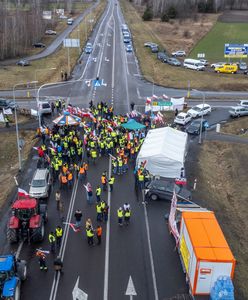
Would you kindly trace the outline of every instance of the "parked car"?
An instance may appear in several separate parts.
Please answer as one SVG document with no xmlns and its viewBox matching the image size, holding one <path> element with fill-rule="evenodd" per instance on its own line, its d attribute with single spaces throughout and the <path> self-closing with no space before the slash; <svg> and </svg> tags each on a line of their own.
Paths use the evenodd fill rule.
<svg viewBox="0 0 248 300">
<path fill-rule="evenodd" d="M 93 47 L 91 43 L 87 43 L 85 49 L 85 53 L 87 54 L 91 54 L 93 50 Z"/>
<path fill-rule="evenodd" d="M 130 37 L 123 37 L 123 42 L 126 43 L 130 43 L 131 40 Z"/>
<path fill-rule="evenodd" d="M 68 17 L 64 15 L 60 15 L 59 18 L 62 19 L 67 19 Z"/>
<path fill-rule="evenodd" d="M 234 106 L 230 108 L 229 112 L 230 116 L 234 118 L 236 117 L 247 116 L 248 114 L 248 109 L 247 107 L 239 106 Z"/>
<path fill-rule="evenodd" d="M 238 66 L 240 70 L 247 70 L 247 64 L 244 62 L 240 62 L 239 64 L 238 62 Z"/>
<path fill-rule="evenodd" d="M 72 18 L 69 18 L 67 21 L 67 25 L 72 25 L 74 21 Z"/>
<path fill-rule="evenodd" d="M 151 47 L 150 48 L 152 53 L 158 53 L 159 51 L 159 50 L 158 46 L 153 46 Z"/>
<path fill-rule="evenodd" d="M 51 178 L 49 170 L 45 168 L 46 169 L 37 169 L 34 174 L 33 178 L 30 185 L 29 193 L 30 197 L 37 198 L 35 199 L 43 198 L 47 198 L 49 195 L 50 190 L 51 186 Z"/>
<path fill-rule="evenodd" d="M 174 188 L 178 199 L 178 201 L 185 200 L 185 199 L 190 200 L 191 198 L 191 192 L 184 186 L 182 186 L 176 185 L 174 181 L 162 179 L 156 179 L 155 180 L 151 180 L 151 181 L 146 183 L 145 188 L 145 195 L 146 199 L 149 199 L 154 201 L 159 199 L 162 200 L 166 200 L 171 201 L 173 194 Z"/>
<path fill-rule="evenodd" d="M 240 106 L 248 108 L 248 100 L 240 100 L 239 105 Z"/>
<path fill-rule="evenodd" d="M 174 122 L 174 123 L 182 125 L 186 125 L 188 123 L 192 120 L 192 116 L 188 113 L 181 112 L 175 117 Z"/>
<path fill-rule="evenodd" d="M 158 46 L 156 43 L 150 42 L 146 42 L 145 44 L 144 42 L 144 47 L 149 47 L 150 48 L 155 46 L 159 47 Z"/>
<path fill-rule="evenodd" d="M 207 66 L 209 64 L 207 60 L 205 59 L 199 59 L 200 62 L 205 66 Z"/>
<path fill-rule="evenodd" d="M 218 73 L 234 74 L 237 72 L 238 68 L 239 67 L 235 64 L 225 64 L 219 67 L 215 67 L 215 72 Z"/>
<path fill-rule="evenodd" d="M 30 66 L 30 62 L 24 59 L 19 60 L 16 64 L 16 65 L 20 66 L 24 66 L 22 67 L 26 66 Z"/>
<path fill-rule="evenodd" d="M 44 114 L 51 114 L 52 112 L 51 106 L 49 102 L 47 101 L 41 101 L 43 102 L 39 102 L 39 112 L 41 115 Z"/>
<path fill-rule="evenodd" d="M 164 52 L 159 52 L 157 53 L 157 57 L 160 61 L 164 62 L 167 62 L 168 58 L 168 55 Z"/>
<path fill-rule="evenodd" d="M 57 34 L 56 31 L 48 29 L 48 30 L 45 31 L 45 34 L 48 35 L 56 35 Z"/>
<path fill-rule="evenodd" d="M 35 48 L 44 48 L 47 46 L 43 43 L 37 42 L 39 43 L 34 43 L 32 46 Z"/>
<path fill-rule="evenodd" d="M 207 120 L 203 119 L 199 119 L 192 121 L 186 128 L 186 132 L 189 134 L 196 135 L 200 134 L 201 129 L 202 127 L 202 132 L 206 130 L 207 127 L 208 129 L 208 124 Z M 201 124 L 202 122 L 202 126 L 201 128 Z"/>
<path fill-rule="evenodd" d="M 205 70 L 205 66 L 204 65 L 200 60 L 190 59 L 185 59 L 183 65 L 186 69 L 190 69 L 198 71 L 203 71 Z"/>
<path fill-rule="evenodd" d="M 188 110 L 187 113 L 191 115 L 194 119 L 195 118 L 206 115 L 211 112 L 211 106 L 207 104 L 199 104 L 195 106 Z"/>
<path fill-rule="evenodd" d="M 133 48 L 132 48 L 131 44 L 128 44 L 126 47 L 126 52 L 130 52 L 129 53 L 133 52 Z"/>
<path fill-rule="evenodd" d="M 16 103 L 13 101 L 12 100 L 0 99 L 0 109 L 6 109 L 10 108 L 13 109 L 17 107 Z"/>
<path fill-rule="evenodd" d="M 172 56 L 177 57 L 181 57 L 186 56 L 186 52 L 182 50 L 177 50 L 179 51 L 172 52 Z"/>
<path fill-rule="evenodd" d="M 168 64 L 175 66 L 181 66 L 181 63 L 178 59 L 174 58 L 170 57 L 172 58 L 168 58 L 167 60 Z"/>
<path fill-rule="evenodd" d="M 221 67 L 222 66 L 226 64 L 226 62 L 219 62 L 211 64 L 211 68 Z"/>
</svg>

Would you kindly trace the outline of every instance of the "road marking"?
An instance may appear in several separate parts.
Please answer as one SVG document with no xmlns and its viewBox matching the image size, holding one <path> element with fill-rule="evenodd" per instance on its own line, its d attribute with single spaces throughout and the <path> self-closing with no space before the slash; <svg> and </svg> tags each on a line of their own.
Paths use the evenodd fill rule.
<svg viewBox="0 0 248 300">
<path fill-rule="evenodd" d="M 77 279 L 77 280 L 72 292 L 73 298 L 73 300 L 87 300 L 88 298 L 88 294 L 87 294 L 82 290 L 78 287 L 79 283 L 79 275 Z"/>
<path fill-rule="evenodd" d="M 16 255 L 15 255 L 17 259 L 19 258 L 22 248 L 24 244 L 24 241 L 20 241 L 22 242 L 18 245 L 18 248 L 16 252 Z"/>
<path fill-rule="evenodd" d="M 137 295 L 134 285 L 131 275 L 130 275 L 127 287 L 125 294 L 126 296 L 130 296 L 130 300 L 134 299 L 133 298 L 133 296 L 137 296 Z"/>
<path fill-rule="evenodd" d="M 113 50 L 112 67 L 112 80 L 111 89 L 112 87 L 111 96 L 111 101 L 113 106 L 114 98 L 114 92 L 115 76 L 115 54 L 116 48 L 115 50 L 116 45 L 115 40 L 115 27 L 116 29 L 115 23 L 115 19 L 113 16 Z"/>
<path fill-rule="evenodd" d="M 105 62 L 109 62 L 110 61 L 106 56 L 105 58 Z"/>
<path fill-rule="evenodd" d="M 158 296 L 158 292 L 156 280 L 155 268 L 154 266 L 153 255 L 152 251 L 150 235 L 149 224 L 147 212 L 146 205 L 144 197 L 144 192 L 142 189 L 143 206 L 144 208 L 145 220 L 147 235 L 148 246 L 150 259 L 152 275 L 153 284 L 154 292 L 154 298 L 155 300 L 159 300 Z"/>
</svg>

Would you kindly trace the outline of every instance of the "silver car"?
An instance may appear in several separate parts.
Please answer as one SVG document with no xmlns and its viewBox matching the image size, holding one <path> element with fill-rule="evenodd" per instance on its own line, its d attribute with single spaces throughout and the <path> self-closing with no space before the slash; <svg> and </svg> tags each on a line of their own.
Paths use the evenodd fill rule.
<svg viewBox="0 0 248 300">
<path fill-rule="evenodd" d="M 235 117 L 248 116 L 248 108 L 241 106 L 233 106 L 229 111 L 230 116 L 234 118 Z"/>
<path fill-rule="evenodd" d="M 30 185 L 29 193 L 30 197 L 37 198 L 35 199 L 43 198 L 47 198 L 49 195 L 51 184 L 51 178 L 50 173 L 48 169 L 37 169 L 34 174 L 32 181 Z"/>
</svg>

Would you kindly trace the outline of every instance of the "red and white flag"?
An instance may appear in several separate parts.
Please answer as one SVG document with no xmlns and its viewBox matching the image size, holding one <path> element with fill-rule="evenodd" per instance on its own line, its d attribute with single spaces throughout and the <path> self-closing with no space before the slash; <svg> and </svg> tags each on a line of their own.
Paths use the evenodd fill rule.
<svg viewBox="0 0 248 300">
<path fill-rule="evenodd" d="M 170 212 L 169 217 L 169 222 L 168 222 L 170 233 L 172 233 L 176 241 L 176 246 L 178 246 L 179 242 L 179 234 L 176 222 L 176 214 L 177 198 L 175 190 L 174 190 L 172 199 L 171 204 Z"/>
<path fill-rule="evenodd" d="M 18 188 L 18 197 L 29 197 L 29 194 L 24 190 L 20 188 Z"/>
<path fill-rule="evenodd" d="M 166 95 L 164 93 L 162 97 L 165 99 L 169 99 L 170 98 Z"/>
</svg>

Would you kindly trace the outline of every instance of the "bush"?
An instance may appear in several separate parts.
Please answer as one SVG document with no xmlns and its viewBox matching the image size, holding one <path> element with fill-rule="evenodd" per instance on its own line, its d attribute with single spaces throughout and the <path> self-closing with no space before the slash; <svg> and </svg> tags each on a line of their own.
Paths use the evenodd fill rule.
<svg viewBox="0 0 248 300">
<path fill-rule="evenodd" d="M 169 22 L 170 19 L 167 13 L 164 13 L 161 17 L 161 21 L 164 22 Z"/>
<path fill-rule="evenodd" d="M 142 17 L 143 21 L 151 21 L 153 18 L 153 13 L 150 7 L 147 7 L 145 11 L 144 12 L 143 16 Z"/>
<path fill-rule="evenodd" d="M 167 14 L 169 18 L 174 19 L 177 17 L 177 11 L 175 7 L 174 6 L 170 6 L 167 11 Z"/>
<path fill-rule="evenodd" d="M 184 38 L 190 38 L 190 32 L 188 30 L 184 30 L 183 35 Z"/>
</svg>

